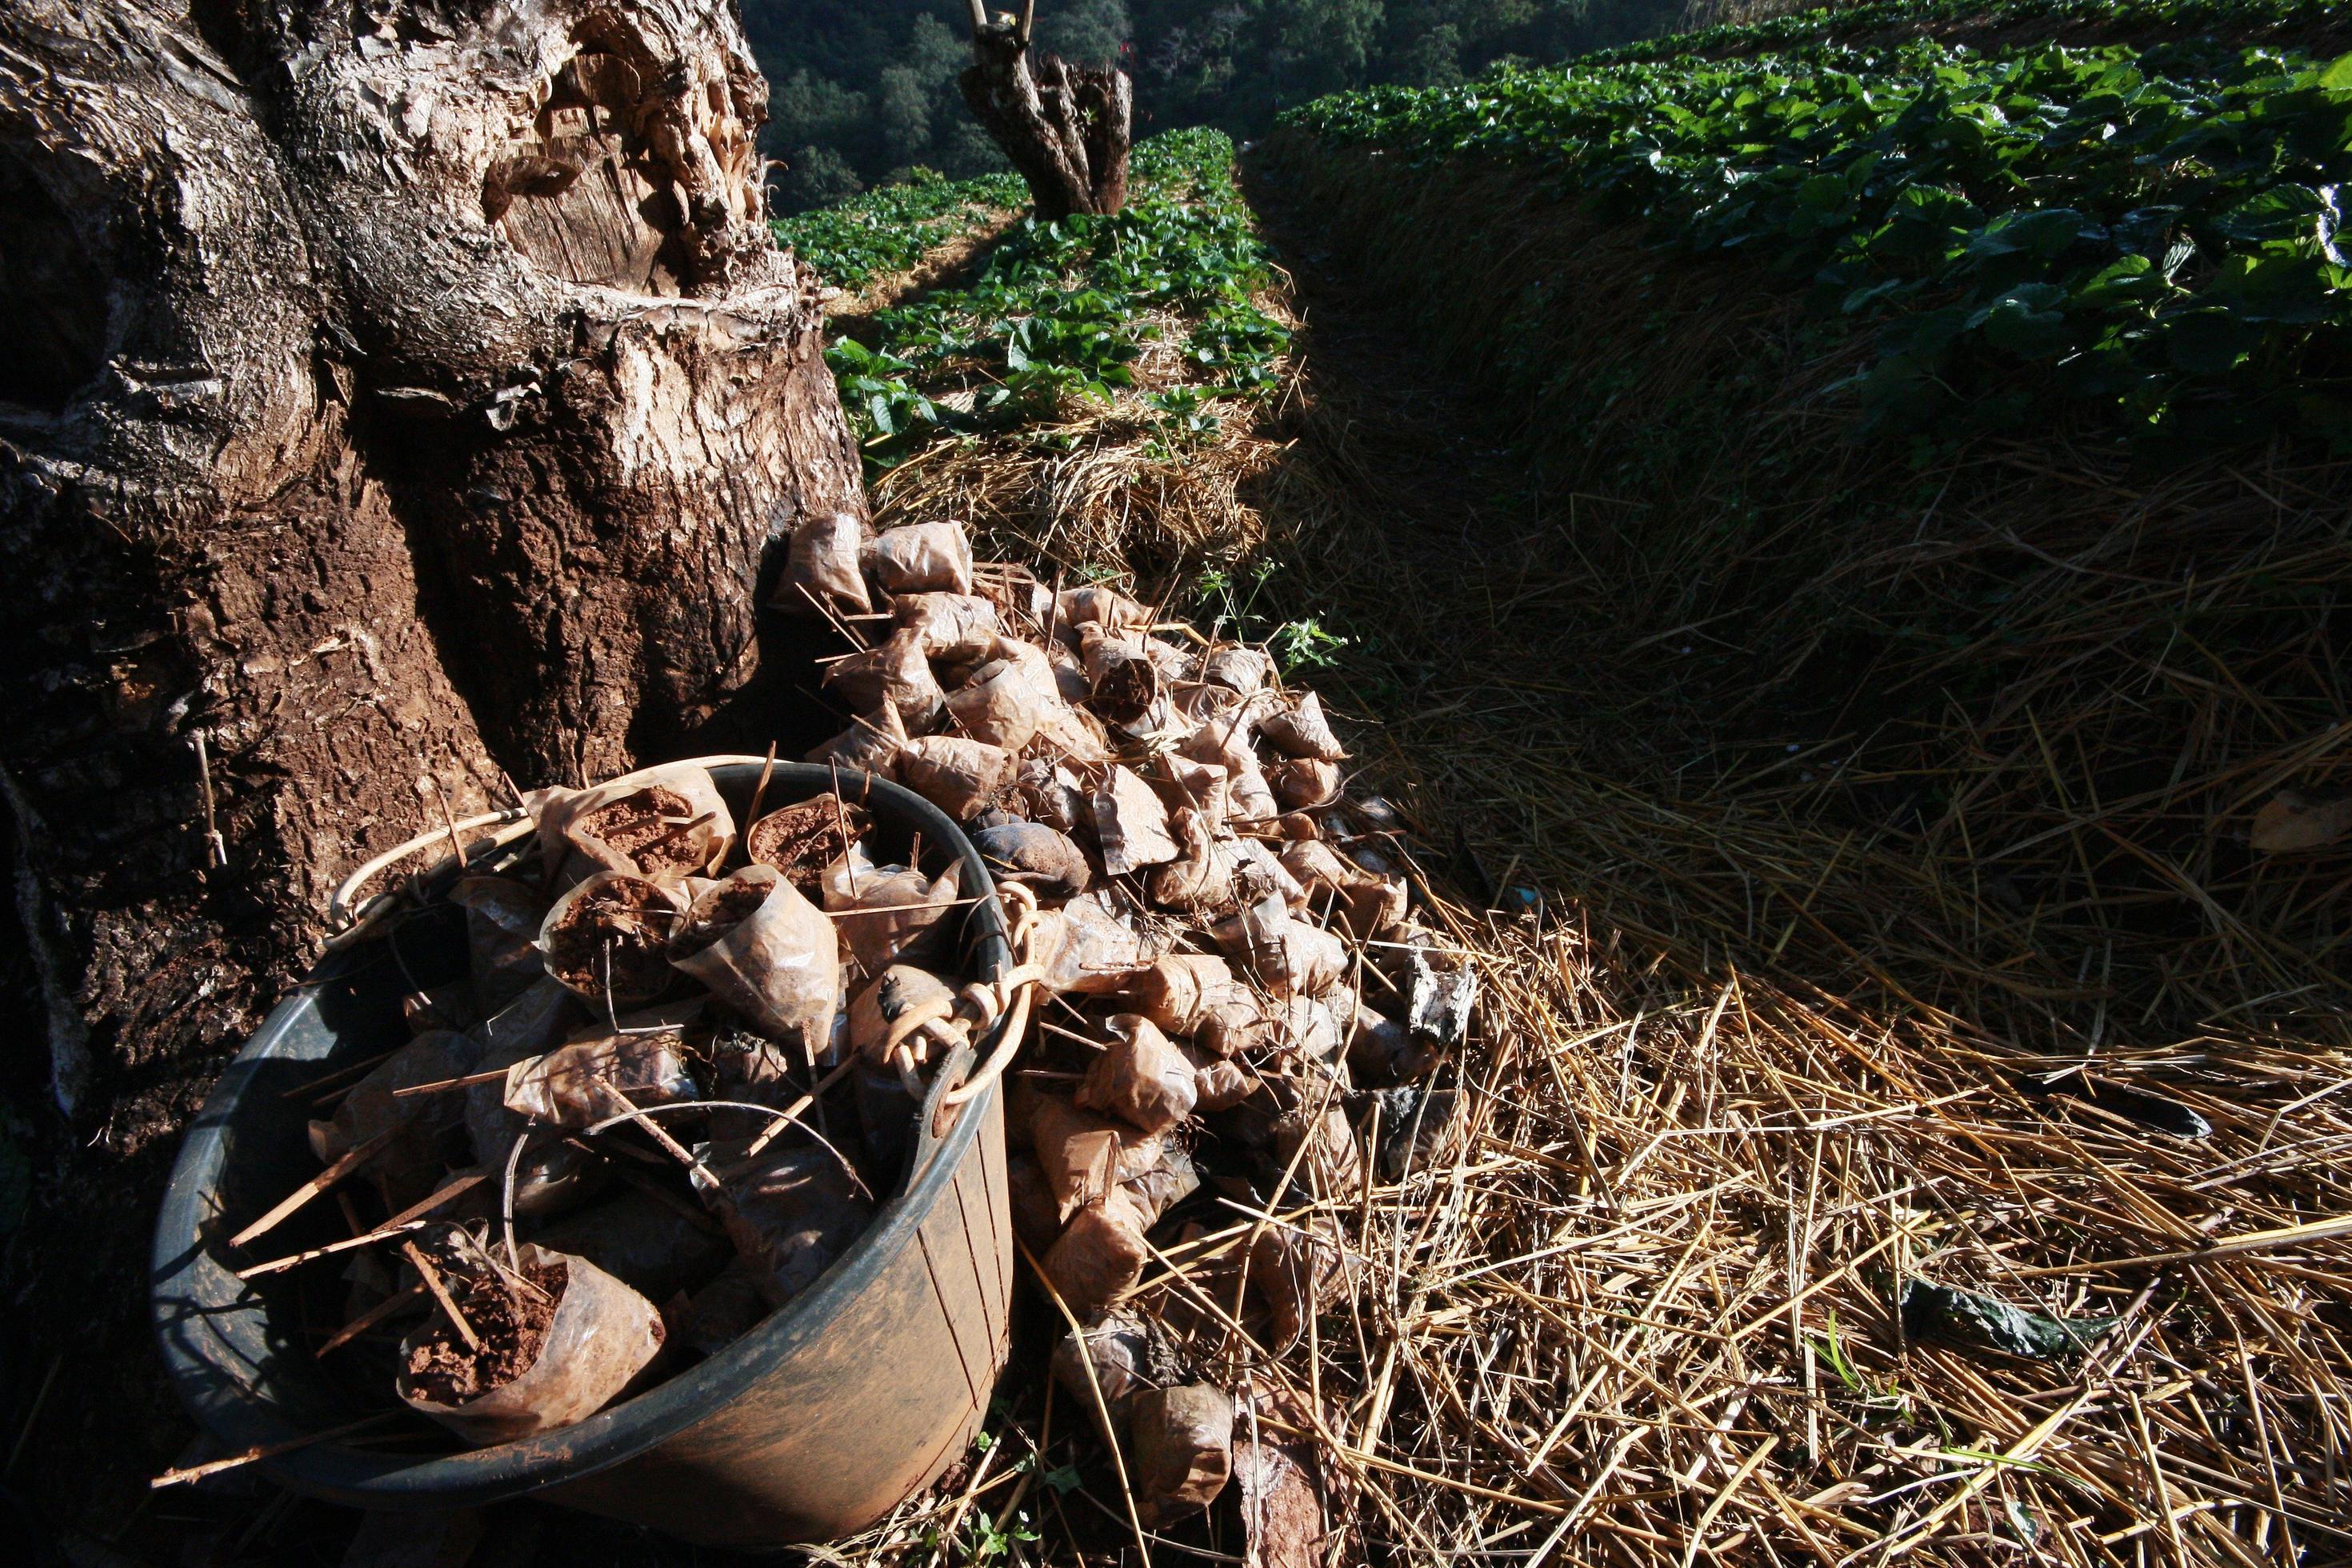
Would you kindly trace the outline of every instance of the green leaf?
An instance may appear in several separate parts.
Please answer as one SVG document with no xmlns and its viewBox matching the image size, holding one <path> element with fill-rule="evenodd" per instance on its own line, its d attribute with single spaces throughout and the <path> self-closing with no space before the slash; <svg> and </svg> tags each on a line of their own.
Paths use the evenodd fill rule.
<svg viewBox="0 0 2352 1568">
<path fill-rule="evenodd" d="M 2188 311 L 2159 321 L 2168 363 L 2191 374 L 2216 375 L 2226 374 L 2260 345 L 2261 327 L 2223 308 Z"/>
</svg>

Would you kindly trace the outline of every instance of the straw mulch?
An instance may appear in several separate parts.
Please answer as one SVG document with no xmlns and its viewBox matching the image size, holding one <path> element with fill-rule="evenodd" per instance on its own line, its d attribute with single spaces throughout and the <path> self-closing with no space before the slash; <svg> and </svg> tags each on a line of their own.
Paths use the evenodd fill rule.
<svg viewBox="0 0 2352 1568">
<path fill-rule="evenodd" d="M 1815 481 L 1754 531 L 1706 532 L 1700 479 L 1679 499 L 1581 494 L 1538 505 L 1517 459 L 1334 298 L 1321 300 L 1283 409 L 1199 502 L 1103 419 L 1074 429 L 1062 455 L 942 447 L 885 483 L 884 521 L 964 515 L 1074 575 L 1234 557 L 1269 538 L 1302 613 L 1356 639 L 1309 682 L 1348 707 L 1360 795 L 1383 792 L 1410 820 L 1422 891 L 1486 982 L 1470 1054 L 1442 1078 L 1464 1107 L 1443 1136 L 1359 1202 L 1327 1204 L 1305 1170 L 1283 1204 L 1198 1243 L 1145 1291 L 1192 1321 L 1191 1352 L 1230 1384 L 1297 1388 L 1315 1409 L 1334 1529 L 1318 1561 L 1591 1563 L 2314 1563 L 2352 1560 L 2347 1287 L 2352 1279 L 2352 1099 L 2334 955 L 2342 858 L 2263 858 L 2244 846 L 2250 812 L 2289 782 L 2320 791 L 2352 763 L 2315 593 L 2346 575 L 2342 468 L 2204 469 L 2151 487 L 2048 451 L 1975 452 L 1939 473 L 1943 508 L 1915 533 L 1814 549 L 1859 458 L 1824 447 Z M 886 1556 L 1024 1516 L 1041 1531 L 1020 1553 L 1055 1562 L 1136 1550 L 1112 1474 L 1081 1416 L 1032 1392 L 1011 1404 L 992 1455 L 866 1543 Z M 1349 1290 L 1303 1344 L 1277 1357 L 1200 1305 L 1221 1256 L 1313 1207 L 1333 1211 L 1349 1237 Z M 2037 1360 L 1907 1331 L 1897 1296 L 1918 1279 L 2075 1322 L 2059 1353 Z M 1825 605 L 1884 618 L 1909 596 L 1943 611 L 1933 639 L 1832 635 Z M 2029 1094 L 2023 1076 L 2088 1063 L 2095 1077 Z M 1248 1552 L 1226 1518 L 1204 1538 L 1228 1562 Z M 1165 1562 L 1200 1554 L 1191 1532 L 1149 1542 Z M 2210 1123 L 2200 1139 L 2147 1125 L 2187 1111 Z M 1076 1459 L 1083 1479 L 1066 1495 L 1036 1477 Z"/>
</svg>

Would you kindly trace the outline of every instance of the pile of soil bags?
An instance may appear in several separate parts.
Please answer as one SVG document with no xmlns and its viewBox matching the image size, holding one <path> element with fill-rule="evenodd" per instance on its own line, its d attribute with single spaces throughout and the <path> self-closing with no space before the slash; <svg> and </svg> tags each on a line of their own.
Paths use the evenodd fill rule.
<svg viewBox="0 0 2352 1568">
<path fill-rule="evenodd" d="M 1047 998 L 1007 1083 L 1013 1223 L 1045 1288 L 1076 1323 L 1055 1364 L 1073 1397 L 1108 1419 L 1148 1526 L 1205 1508 L 1234 1477 L 1238 1402 L 1187 1349 L 1203 1315 L 1228 1320 L 1271 1351 L 1291 1344 L 1343 1285 L 1348 1265 L 1329 1212 L 1443 1122 L 1446 1099 L 1421 1087 L 1463 1037 L 1474 976 L 1416 918 L 1385 804 L 1347 797 L 1346 752 L 1316 694 L 1287 686 L 1264 649 L 1207 638 L 1107 585 L 1050 590 L 1021 568 L 976 564 L 963 527 L 945 521 L 867 533 L 853 518 L 811 519 L 794 537 L 782 599 L 829 620 L 849 644 L 823 676 L 852 721 L 811 757 L 893 778 L 962 822 L 999 883 L 1026 888 L 1037 905 L 1024 966 Z M 1122 1306 L 1170 1253 L 1213 1256 L 1187 1268 L 1192 1289 L 1157 1293 L 1147 1314 Z M 1304 1214 L 1254 1226 L 1242 1244 L 1214 1245 L 1241 1215 Z M 900 1006 L 921 1006 L 924 977 L 892 971 Z M 894 875 L 893 902 L 920 894 L 920 878 Z M 1360 1126 L 1384 1127 L 1380 1151 L 1363 1146 Z"/>
</svg>

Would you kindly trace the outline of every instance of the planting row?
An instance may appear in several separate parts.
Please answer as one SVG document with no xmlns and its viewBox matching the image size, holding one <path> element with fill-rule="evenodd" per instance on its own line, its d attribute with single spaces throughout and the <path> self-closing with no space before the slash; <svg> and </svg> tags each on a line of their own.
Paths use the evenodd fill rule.
<svg viewBox="0 0 2352 1568">
<path fill-rule="evenodd" d="M 1870 0 L 1864 4 L 1818 8 L 1744 24 L 1731 24 L 1636 41 L 1580 57 L 1579 64 L 1592 65 L 1667 60 L 1688 56 L 1745 53 L 1830 41 L 1865 38 L 1909 26 L 1933 28 L 1965 25 L 1987 28 L 2025 27 L 2037 23 L 2084 25 L 2137 36 L 2169 37 L 2212 30 L 2238 38 L 2279 28 L 2317 27 L 2342 20 L 2334 0 Z"/>
<path fill-rule="evenodd" d="M 2149 47 L 2036 48 L 1993 57 L 1920 39 L 1894 48 L 1820 47 L 1804 59 L 1693 60 L 1511 72 L 1454 89 L 1372 89 L 1325 98 L 1289 112 L 1285 123 L 1318 138 L 1438 158 L 1465 154 L 1537 166 L 1611 218 L 1647 220 L 1660 241 L 1710 258 L 1749 258 L 1808 285 L 1820 311 L 1884 324 L 1879 360 L 1856 387 L 1874 420 L 1908 426 L 1960 413 L 1990 426 L 2026 426 L 2073 409 L 2122 434 L 2204 442 L 2297 429 L 2352 442 L 2352 277 L 2337 238 L 2352 155 L 2352 56 L 2333 62 L 2196 43 Z"/>
<path fill-rule="evenodd" d="M 780 244 L 793 249 L 824 282 L 844 289 L 856 289 L 877 276 L 911 268 L 934 247 L 982 226 L 996 213 L 1025 205 L 1026 195 L 1018 178 L 1007 174 L 952 182 L 932 171 L 925 171 L 913 182 L 883 187 L 832 207 L 803 213 L 771 224 Z"/>
<path fill-rule="evenodd" d="M 1265 255 L 1233 182 L 1233 144 L 1221 132 L 1196 129 L 1157 137 L 1136 147 L 1132 167 L 1133 200 L 1115 217 L 1079 216 L 1050 223 L 1024 219 L 967 288 L 941 290 L 875 316 L 864 341 L 844 339 L 827 350 L 847 412 L 872 465 L 887 468 L 940 430 L 1001 430 L 1062 418 L 1085 405 L 1108 405 L 1119 390 L 1139 385 L 1135 366 L 1155 342 L 1178 341 L 1182 366 L 1143 394 L 1146 409 L 1174 436 L 1214 427 L 1214 399 L 1255 396 L 1271 387 L 1287 331 L 1251 300 L 1268 278 Z"/>
</svg>

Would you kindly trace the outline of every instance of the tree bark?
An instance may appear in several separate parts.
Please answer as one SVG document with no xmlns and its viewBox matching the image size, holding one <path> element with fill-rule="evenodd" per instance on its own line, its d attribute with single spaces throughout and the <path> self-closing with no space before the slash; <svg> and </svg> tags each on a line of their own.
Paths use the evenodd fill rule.
<svg viewBox="0 0 2352 1568">
<path fill-rule="evenodd" d="M 971 0 L 973 63 L 959 76 L 960 88 L 974 116 L 1012 161 L 1030 190 L 1037 217 L 1052 221 L 1077 213 L 1116 214 L 1126 199 L 1132 107 L 1132 80 L 1114 65 L 1076 66 L 1049 54 L 1032 66 L 1029 12 L 1017 21 L 990 22 L 982 0 Z"/>
<path fill-rule="evenodd" d="M 814 281 L 770 241 L 754 138 L 767 100 L 730 0 L 544 0 L 527 7 L 423 0 L 17 0 L 0 10 L 0 286 L 15 304 L 21 353 L 0 356 L 0 543 L 17 597 L 5 631 L 0 780 L 17 853 L 16 912 L 35 968 L 54 1094 L 87 1115 L 233 1045 L 314 948 L 324 899 L 349 866 L 440 819 L 419 779 L 436 779 L 462 816 L 502 797 L 500 780 L 572 782 L 624 768 L 757 713 L 756 584 L 772 544 L 804 512 L 863 509 L 858 460 L 823 363 Z"/>
</svg>

